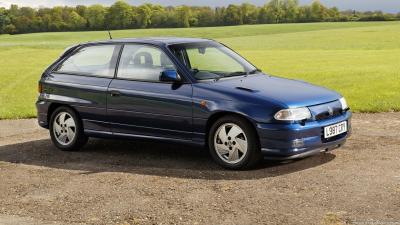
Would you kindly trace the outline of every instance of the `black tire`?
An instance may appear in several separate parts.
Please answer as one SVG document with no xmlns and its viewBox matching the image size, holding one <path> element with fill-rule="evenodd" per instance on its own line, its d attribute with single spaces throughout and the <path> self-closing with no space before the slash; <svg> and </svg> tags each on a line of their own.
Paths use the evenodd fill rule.
<svg viewBox="0 0 400 225">
<path fill-rule="evenodd" d="M 225 116 L 219 119 L 211 126 L 208 138 L 208 142 L 210 153 L 213 158 L 217 163 L 223 167 L 228 169 L 239 170 L 244 170 L 254 168 L 260 161 L 262 157 L 261 156 L 260 144 L 259 143 L 258 136 L 252 125 L 246 120 L 238 116 L 230 115 L 229 116 Z M 223 161 L 218 154 L 216 149 L 214 145 L 214 138 L 219 128 L 225 124 L 234 124 L 240 127 L 243 131 L 247 139 L 247 151 L 239 162 L 234 163 L 230 163 Z"/>
<path fill-rule="evenodd" d="M 62 107 L 57 108 L 52 114 L 50 118 L 49 130 L 52 142 L 59 149 L 63 151 L 77 151 L 81 149 L 87 142 L 88 138 L 84 133 L 82 122 L 80 118 L 73 109 L 70 108 L 65 106 L 60 106 Z M 71 142 L 65 145 L 64 145 L 60 143 L 59 142 L 56 137 L 55 131 L 54 122 L 59 114 L 64 112 L 69 114 L 75 123 L 75 134 L 71 141 L 68 142 Z"/>
</svg>

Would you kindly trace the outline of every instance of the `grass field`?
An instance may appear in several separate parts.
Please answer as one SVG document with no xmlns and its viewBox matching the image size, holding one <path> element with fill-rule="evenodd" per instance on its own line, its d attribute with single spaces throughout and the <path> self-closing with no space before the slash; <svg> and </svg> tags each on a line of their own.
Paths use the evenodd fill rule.
<svg viewBox="0 0 400 225">
<path fill-rule="evenodd" d="M 264 71 L 274 75 L 304 80 L 337 90 L 345 96 L 354 111 L 365 112 L 400 111 L 400 22 L 366 22 L 364 23 L 325 23 L 301 24 L 257 25 L 229 27 L 174 29 L 155 29 L 112 31 L 114 38 L 150 36 L 182 36 L 212 38 L 230 46 L 247 58 Z M 45 67 L 55 60 L 65 47 L 80 42 L 107 39 L 107 32 L 68 32 L 64 33 L 44 33 L 20 35 L 0 35 L 0 119 L 35 117 L 34 103 L 37 96 L 37 81 Z"/>
</svg>

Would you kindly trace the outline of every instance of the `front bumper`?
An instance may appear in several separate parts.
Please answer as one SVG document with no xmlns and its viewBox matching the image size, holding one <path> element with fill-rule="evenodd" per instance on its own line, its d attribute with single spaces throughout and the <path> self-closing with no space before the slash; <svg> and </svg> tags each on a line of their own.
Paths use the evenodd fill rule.
<svg viewBox="0 0 400 225">
<path fill-rule="evenodd" d="M 342 146 L 351 133 L 351 119 L 352 113 L 348 111 L 340 115 L 328 119 L 316 121 L 311 121 L 307 122 L 303 125 L 298 123 L 288 124 L 271 124 L 257 123 L 257 131 L 260 138 L 261 150 L 264 158 L 282 160 L 300 158 L 306 157 L 310 155 L 319 153 L 320 152 L 329 151 Z M 338 123 L 344 121 L 348 121 L 348 131 L 330 139 L 324 139 L 323 127 Z"/>
</svg>

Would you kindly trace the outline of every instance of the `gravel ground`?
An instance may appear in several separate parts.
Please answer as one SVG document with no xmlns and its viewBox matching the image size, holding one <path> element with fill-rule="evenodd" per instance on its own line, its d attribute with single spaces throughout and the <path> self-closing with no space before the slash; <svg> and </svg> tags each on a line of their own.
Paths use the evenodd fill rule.
<svg viewBox="0 0 400 225">
<path fill-rule="evenodd" d="M 379 114 L 355 114 L 353 121 L 353 134 L 345 146 L 330 153 L 317 155 L 305 159 L 281 163 L 266 161 L 257 169 L 250 171 L 227 171 L 216 166 L 205 151 L 188 146 L 143 142 L 92 139 L 82 152 L 67 153 L 56 150 L 50 142 L 47 131 L 38 127 L 35 120 L 0 121 L 0 224 L 191 224 L 380 224 L 400 225 L 400 113 L 383 113 Z"/>
</svg>

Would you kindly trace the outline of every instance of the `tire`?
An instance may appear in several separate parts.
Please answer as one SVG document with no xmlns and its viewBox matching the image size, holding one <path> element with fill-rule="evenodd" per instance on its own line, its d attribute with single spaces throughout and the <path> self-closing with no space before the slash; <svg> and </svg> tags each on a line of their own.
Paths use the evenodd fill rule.
<svg viewBox="0 0 400 225">
<path fill-rule="evenodd" d="M 70 108 L 65 106 L 61 106 L 54 111 L 51 116 L 50 121 L 49 130 L 52 142 L 59 149 L 65 151 L 76 151 L 81 149 L 88 141 L 88 137 L 84 135 L 83 127 L 82 122 L 78 115 Z"/>
<path fill-rule="evenodd" d="M 238 116 L 232 116 L 226 116 L 219 119 L 211 126 L 208 139 L 209 150 L 211 155 L 216 162 L 224 168 L 237 170 L 244 169 L 251 169 L 259 163 L 261 159 L 261 152 L 258 137 L 252 125 L 246 120 Z"/>
</svg>

